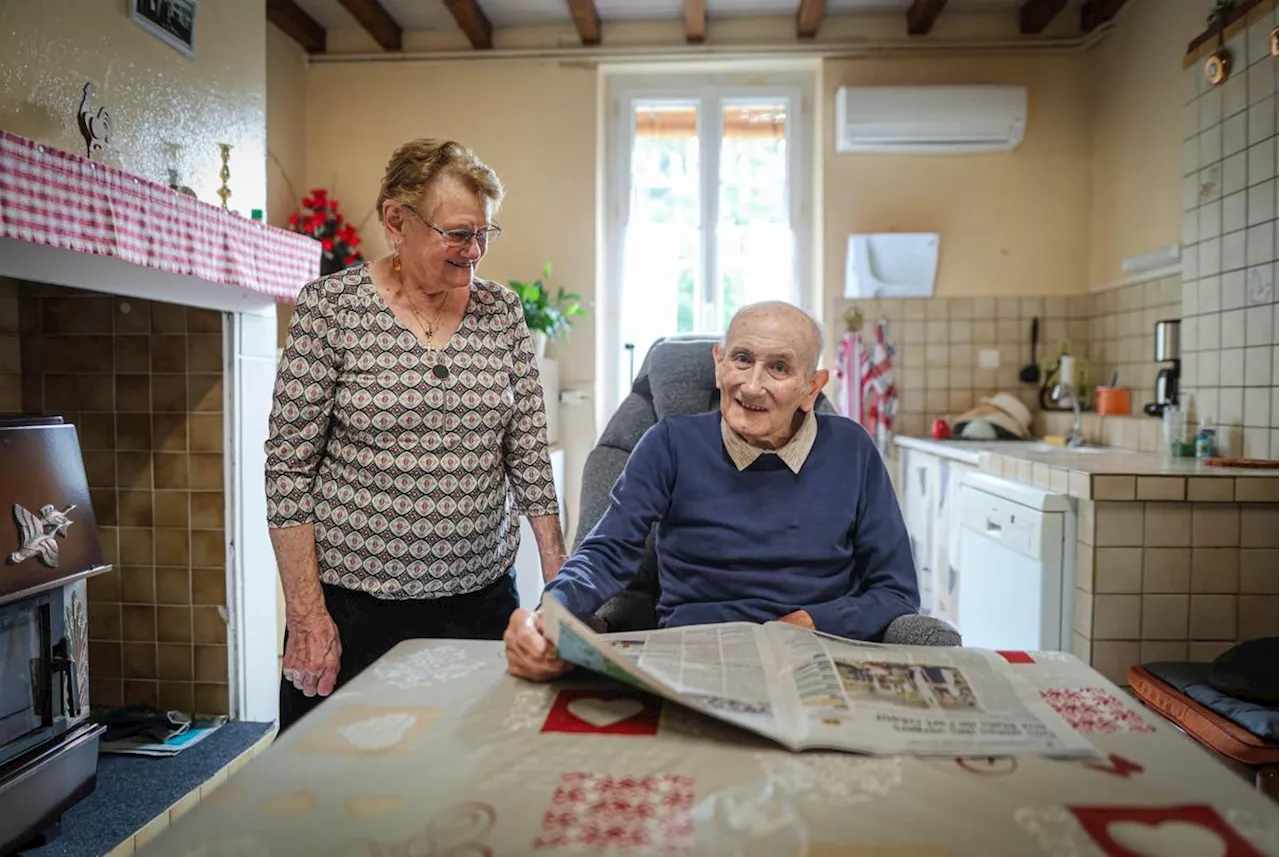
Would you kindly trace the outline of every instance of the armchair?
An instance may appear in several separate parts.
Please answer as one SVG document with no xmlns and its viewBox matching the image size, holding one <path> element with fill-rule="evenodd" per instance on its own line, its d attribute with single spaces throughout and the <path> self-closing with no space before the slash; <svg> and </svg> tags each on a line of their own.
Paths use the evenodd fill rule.
<svg viewBox="0 0 1280 857">
<path fill-rule="evenodd" d="M 576 548 L 595 525 L 609 503 L 609 493 L 640 437 L 660 419 L 673 414 L 697 413 L 719 408 L 719 392 L 715 385 L 712 345 L 718 340 L 694 334 L 660 339 L 650 348 L 637 373 L 631 391 L 610 420 L 584 465 L 578 523 L 573 544 Z M 611 631 L 634 631 L 657 627 L 656 607 L 659 591 L 654 535 L 651 531 L 640 570 L 628 587 L 596 611 Z M 960 646 L 960 635 L 946 623 L 931 617 L 916 614 L 899 617 L 890 624 L 883 639 L 886 643 L 938 646 Z M 819 412 L 835 412 L 827 398 L 821 393 L 814 407 Z"/>
</svg>

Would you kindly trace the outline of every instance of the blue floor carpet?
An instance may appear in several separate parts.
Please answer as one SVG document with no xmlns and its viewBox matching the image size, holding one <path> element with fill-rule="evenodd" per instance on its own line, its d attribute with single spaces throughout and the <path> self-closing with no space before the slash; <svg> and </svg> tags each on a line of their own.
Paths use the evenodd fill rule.
<svg viewBox="0 0 1280 857">
<path fill-rule="evenodd" d="M 173 757 L 161 758 L 105 754 L 100 756 L 97 786 L 93 792 L 63 815 L 61 836 L 50 844 L 20 853 L 25 857 L 101 857 L 192 790 L 200 785 L 259 740 L 273 725 L 269 723 L 234 721 L 226 724 L 196 745 Z"/>
</svg>

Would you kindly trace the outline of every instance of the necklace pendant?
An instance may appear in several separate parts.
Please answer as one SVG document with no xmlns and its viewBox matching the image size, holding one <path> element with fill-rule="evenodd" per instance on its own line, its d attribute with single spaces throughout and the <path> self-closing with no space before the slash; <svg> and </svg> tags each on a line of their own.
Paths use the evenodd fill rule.
<svg viewBox="0 0 1280 857">
<path fill-rule="evenodd" d="M 444 364 L 438 363 L 432 367 L 432 374 L 439 379 L 443 379 L 447 377 L 449 373 L 448 369 Z"/>
</svg>

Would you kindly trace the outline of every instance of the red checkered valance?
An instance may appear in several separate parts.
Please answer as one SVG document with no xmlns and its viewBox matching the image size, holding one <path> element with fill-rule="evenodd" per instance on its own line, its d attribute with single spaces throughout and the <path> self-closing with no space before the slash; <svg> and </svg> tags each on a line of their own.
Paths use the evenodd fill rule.
<svg viewBox="0 0 1280 857">
<path fill-rule="evenodd" d="M 304 284 L 319 275 L 321 244 L 310 237 L 262 224 L 173 191 L 168 187 L 7 132 L 0 131 L 0 237 L 118 258 L 137 265 L 241 288 L 292 301 Z"/>
</svg>

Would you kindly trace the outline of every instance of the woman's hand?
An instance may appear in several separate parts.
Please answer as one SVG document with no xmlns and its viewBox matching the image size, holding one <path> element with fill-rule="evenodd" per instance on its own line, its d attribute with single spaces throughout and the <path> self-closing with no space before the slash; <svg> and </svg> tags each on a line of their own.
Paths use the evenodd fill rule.
<svg viewBox="0 0 1280 857">
<path fill-rule="evenodd" d="M 794 625 L 812 630 L 816 630 L 811 616 L 806 610 L 801 609 L 788 614 L 780 618 L 778 621 Z"/>
<path fill-rule="evenodd" d="M 322 609 L 304 618 L 287 621 L 288 634 L 282 664 L 284 677 L 308 697 L 331 695 L 335 687 L 340 667 L 342 649 L 337 627 L 327 610 Z"/>
<path fill-rule="evenodd" d="M 542 615 L 518 608 L 512 615 L 503 637 L 505 646 L 509 672 L 515 676 L 535 681 L 547 681 L 563 675 L 571 669 L 571 665 L 559 659 L 555 646 L 545 637 Z"/>
</svg>

